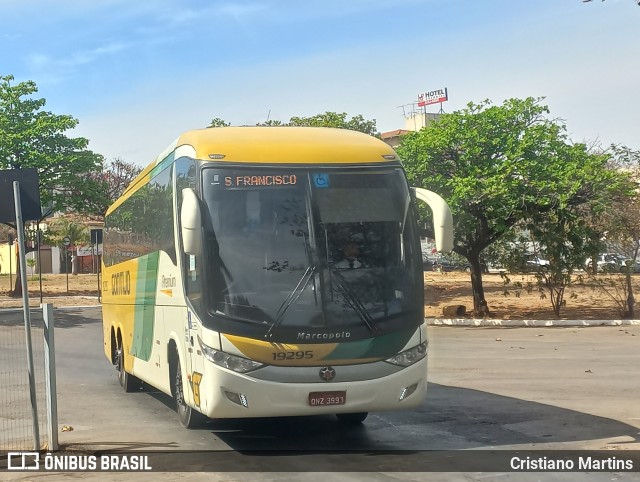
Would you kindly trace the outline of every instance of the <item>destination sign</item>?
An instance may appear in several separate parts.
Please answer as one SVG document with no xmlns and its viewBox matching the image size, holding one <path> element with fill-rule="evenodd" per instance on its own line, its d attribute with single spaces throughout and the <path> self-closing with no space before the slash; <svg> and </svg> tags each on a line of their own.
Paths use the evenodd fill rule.
<svg viewBox="0 0 640 482">
<path fill-rule="evenodd" d="M 246 175 L 224 176 L 224 187 L 245 187 L 268 186 L 275 186 L 296 185 L 298 180 L 296 174 L 280 174 L 276 175 Z"/>
</svg>

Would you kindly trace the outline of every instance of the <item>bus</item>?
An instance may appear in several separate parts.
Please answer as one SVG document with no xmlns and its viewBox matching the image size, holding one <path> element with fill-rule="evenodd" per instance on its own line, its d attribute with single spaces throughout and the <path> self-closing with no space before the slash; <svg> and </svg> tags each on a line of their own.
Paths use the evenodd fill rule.
<svg viewBox="0 0 640 482">
<path fill-rule="evenodd" d="M 349 130 L 303 127 L 220 127 L 185 132 L 143 170 L 106 212 L 104 230 L 102 300 L 104 353 L 116 370 L 120 385 L 128 393 L 148 384 L 172 397 L 181 424 L 190 429 L 209 419 L 335 414 L 344 423 L 361 423 L 370 411 L 398 410 L 417 407 L 425 396 L 428 342 L 424 317 L 424 286 L 416 198 L 426 201 L 433 212 L 437 246 L 445 251 L 452 248 L 452 218 L 446 202 L 432 191 L 410 189 L 402 165 L 393 149 L 375 137 Z M 358 256 L 357 268 L 340 265 L 347 251 Z"/>
</svg>

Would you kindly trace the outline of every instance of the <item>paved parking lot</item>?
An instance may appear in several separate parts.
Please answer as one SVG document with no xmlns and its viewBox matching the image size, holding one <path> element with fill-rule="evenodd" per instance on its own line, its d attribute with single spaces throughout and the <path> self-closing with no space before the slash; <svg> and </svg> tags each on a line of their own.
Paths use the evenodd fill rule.
<svg viewBox="0 0 640 482">
<path fill-rule="evenodd" d="M 127 395 L 120 390 L 114 371 L 103 356 L 99 308 L 60 311 L 57 315 L 56 349 L 58 368 L 59 423 L 74 428 L 59 435 L 64 448 L 87 452 L 168 450 L 173 451 L 230 450 L 247 456 L 242 461 L 242 470 L 265 471 L 264 462 L 249 456 L 254 451 L 277 450 L 281 451 L 302 450 L 320 456 L 328 451 L 357 450 L 369 453 L 404 450 L 562 450 L 640 450 L 640 326 L 539 328 L 430 327 L 430 365 L 428 398 L 418 410 L 371 414 L 360 429 L 344 429 L 332 416 L 271 419 L 210 421 L 202 430 L 187 431 L 179 426 L 169 398 L 152 390 Z M 277 470 L 300 471 L 303 459 L 288 457 Z M 341 461 L 332 467 L 328 457 L 326 471 L 339 470 Z M 375 464 L 377 459 L 369 457 L 367 464 Z M 262 480 L 256 472 L 250 480 Z M 311 465 L 307 470 L 323 468 Z"/>
</svg>

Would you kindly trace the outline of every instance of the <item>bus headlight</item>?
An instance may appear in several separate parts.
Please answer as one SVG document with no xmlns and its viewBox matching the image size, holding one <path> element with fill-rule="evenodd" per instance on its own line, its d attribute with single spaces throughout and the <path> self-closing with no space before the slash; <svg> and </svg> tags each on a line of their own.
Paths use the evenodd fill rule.
<svg viewBox="0 0 640 482">
<path fill-rule="evenodd" d="M 402 352 L 386 360 L 386 362 L 404 367 L 407 367 L 417 362 L 425 357 L 427 353 L 427 341 L 408 350 Z"/>
<path fill-rule="evenodd" d="M 245 373 L 263 367 L 264 364 L 242 357 L 230 354 L 210 347 L 204 344 L 198 336 L 198 341 L 200 345 L 202 352 L 206 359 L 221 367 L 229 369 L 239 373 Z"/>
</svg>

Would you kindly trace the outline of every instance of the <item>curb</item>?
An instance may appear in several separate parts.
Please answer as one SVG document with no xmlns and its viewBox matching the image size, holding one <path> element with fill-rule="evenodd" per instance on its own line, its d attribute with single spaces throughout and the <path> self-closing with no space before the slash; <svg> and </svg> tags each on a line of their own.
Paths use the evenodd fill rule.
<svg viewBox="0 0 640 482">
<path fill-rule="evenodd" d="M 629 320 L 618 319 L 614 320 L 514 320 L 492 319 L 466 319 L 462 318 L 452 319 L 444 319 L 426 318 L 425 320 L 428 326 L 477 327 L 582 327 L 605 326 L 629 326 L 633 325 L 640 326 L 640 320 L 637 319 Z"/>
<path fill-rule="evenodd" d="M 97 305 L 71 306 L 54 306 L 54 310 L 59 311 L 63 311 L 81 309 L 100 308 L 103 306 L 99 304 Z M 17 312 L 22 312 L 24 308 L 20 307 L 16 307 L 14 308 L 0 308 L 0 313 Z M 41 312 L 43 308 L 39 307 L 30 307 L 30 312 Z"/>
</svg>

